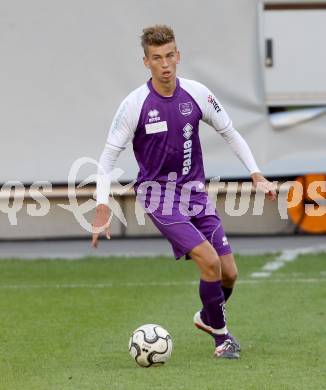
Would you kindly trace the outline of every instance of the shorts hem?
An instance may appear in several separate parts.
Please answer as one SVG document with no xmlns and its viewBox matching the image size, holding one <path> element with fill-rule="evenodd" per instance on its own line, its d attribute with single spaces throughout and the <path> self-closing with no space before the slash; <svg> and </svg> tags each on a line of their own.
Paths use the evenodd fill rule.
<svg viewBox="0 0 326 390">
<path fill-rule="evenodd" d="M 187 250 L 182 251 L 180 255 L 179 254 L 177 255 L 175 254 L 176 261 L 177 260 L 178 260 L 186 256 L 186 260 L 189 252 L 190 253 L 195 247 L 196 247 L 205 241 L 207 241 L 207 239 L 205 238 L 201 238 L 203 239 L 194 245 L 190 247 L 192 248 L 189 249 L 185 249 Z M 187 258 L 190 259 L 191 259 L 191 257 Z"/>
<path fill-rule="evenodd" d="M 230 254 L 234 253 L 233 252 L 232 249 L 229 248 L 224 251 L 222 251 L 219 253 L 216 249 L 215 247 L 216 253 L 217 251 L 218 256 L 224 256 Z"/>
</svg>

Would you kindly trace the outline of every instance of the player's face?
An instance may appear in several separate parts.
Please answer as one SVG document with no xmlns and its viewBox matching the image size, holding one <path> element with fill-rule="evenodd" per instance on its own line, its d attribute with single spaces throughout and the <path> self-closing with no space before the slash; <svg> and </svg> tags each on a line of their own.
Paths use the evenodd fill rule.
<svg viewBox="0 0 326 390">
<path fill-rule="evenodd" d="M 161 83 L 169 83 L 176 79 L 176 66 L 180 60 L 180 54 L 176 47 L 175 41 L 161 46 L 147 46 L 147 53 L 143 59 L 146 67 L 150 69 L 153 79 Z"/>
</svg>

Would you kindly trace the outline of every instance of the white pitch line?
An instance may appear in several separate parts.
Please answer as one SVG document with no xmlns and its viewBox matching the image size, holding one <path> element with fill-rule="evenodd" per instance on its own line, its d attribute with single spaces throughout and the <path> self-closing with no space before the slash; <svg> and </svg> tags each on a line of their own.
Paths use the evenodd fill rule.
<svg viewBox="0 0 326 390">
<path fill-rule="evenodd" d="M 313 253 L 326 252 L 326 246 L 322 245 L 322 246 L 293 249 L 283 250 L 280 255 L 275 258 L 274 261 L 268 262 L 261 268 L 261 271 L 251 273 L 251 278 L 267 278 L 271 276 L 273 272 L 283 267 L 286 263 L 295 261 L 299 255 L 304 254 Z"/>
<path fill-rule="evenodd" d="M 7 290 L 51 289 L 105 289 L 127 287 L 147 287 L 152 286 L 161 287 L 184 286 L 189 286 L 198 285 L 198 279 L 193 281 L 176 282 L 158 282 L 142 283 L 138 282 L 132 283 L 118 283 L 80 284 L 62 284 L 44 285 L 40 284 L 28 285 L 0 285 L 0 289 Z M 248 279 L 239 280 L 236 284 L 257 284 L 261 282 L 276 283 L 322 283 L 326 282 L 326 277 L 319 278 L 288 278 L 260 280 Z"/>
</svg>

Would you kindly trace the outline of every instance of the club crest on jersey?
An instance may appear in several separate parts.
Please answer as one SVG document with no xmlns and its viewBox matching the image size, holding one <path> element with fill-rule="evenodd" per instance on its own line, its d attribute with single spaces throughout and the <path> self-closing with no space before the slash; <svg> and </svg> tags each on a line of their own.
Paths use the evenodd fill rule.
<svg viewBox="0 0 326 390">
<path fill-rule="evenodd" d="M 193 130 L 193 126 L 191 124 L 187 123 L 183 129 L 183 136 L 188 140 L 191 136 L 193 133 L 192 128 Z"/>
<path fill-rule="evenodd" d="M 193 107 L 191 102 L 187 102 L 185 103 L 179 103 L 179 110 L 182 115 L 187 116 L 191 114 L 193 110 Z"/>
<path fill-rule="evenodd" d="M 213 105 L 214 108 L 216 112 L 222 111 L 221 110 L 221 109 L 217 102 L 215 97 L 213 95 L 209 95 L 208 98 L 208 102 Z"/>
<path fill-rule="evenodd" d="M 148 111 L 149 121 L 149 123 L 158 122 L 161 120 L 159 116 L 159 111 L 155 109 Z"/>
</svg>

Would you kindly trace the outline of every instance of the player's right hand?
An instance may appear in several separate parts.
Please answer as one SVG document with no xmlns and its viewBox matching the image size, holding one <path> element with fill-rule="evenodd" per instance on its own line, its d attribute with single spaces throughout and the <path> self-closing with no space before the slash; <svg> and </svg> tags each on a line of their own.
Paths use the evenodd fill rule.
<svg viewBox="0 0 326 390">
<path fill-rule="evenodd" d="M 103 204 L 101 204 L 96 207 L 96 212 L 93 224 L 92 225 L 92 247 L 96 248 L 98 244 L 98 239 L 101 233 L 104 232 L 107 239 L 111 239 L 109 227 L 109 223 L 110 211 L 108 206 Z"/>
</svg>

